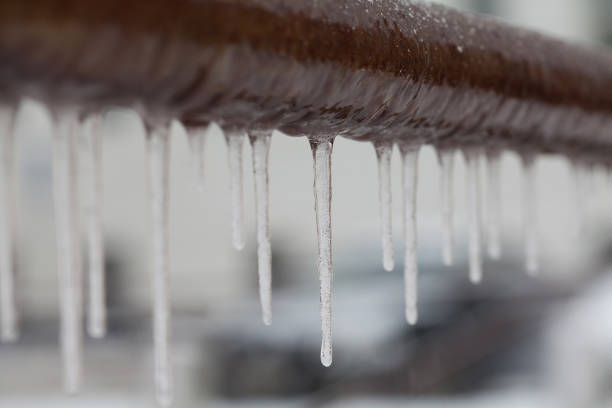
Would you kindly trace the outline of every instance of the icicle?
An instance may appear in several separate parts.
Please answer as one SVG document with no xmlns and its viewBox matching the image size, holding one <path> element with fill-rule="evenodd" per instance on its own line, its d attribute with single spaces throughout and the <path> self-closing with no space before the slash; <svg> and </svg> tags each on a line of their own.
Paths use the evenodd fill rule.
<svg viewBox="0 0 612 408">
<path fill-rule="evenodd" d="M 575 228 L 575 232 L 576 236 L 580 236 L 585 232 L 587 224 L 586 209 L 585 201 L 588 194 L 587 184 L 585 178 L 585 171 L 582 165 L 577 160 L 571 161 L 571 169 L 573 177 L 574 187 L 572 192 L 574 200 Z"/>
<path fill-rule="evenodd" d="M 105 275 L 104 268 L 104 246 L 101 221 L 102 184 L 101 141 L 100 129 L 102 118 L 97 113 L 86 118 L 83 129 L 83 150 L 82 155 L 84 163 L 84 186 L 86 195 L 85 214 L 87 231 L 88 257 L 88 332 L 91 337 L 98 338 L 104 337 L 106 333 Z"/>
<path fill-rule="evenodd" d="M 487 198 L 488 210 L 487 223 L 488 227 L 487 234 L 488 254 L 491 259 L 498 260 L 501 258 L 501 246 L 500 242 L 501 226 L 501 182 L 500 178 L 501 152 L 497 150 L 488 151 L 487 158 Z"/>
<path fill-rule="evenodd" d="M 170 350 L 171 338 L 170 334 L 171 322 L 171 315 L 168 284 L 169 276 L 169 228 L 168 224 L 169 212 L 169 161 L 170 155 L 169 126 L 158 126 L 148 132 L 147 142 L 149 173 L 149 189 L 152 220 L 153 278 L 153 316 L 155 375 L 156 398 L 162 406 L 169 406 L 173 397 L 173 391 L 172 368 Z"/>
<path fill-rule="evenodd" d="M 82 285 L 80 250 L 80 239 L 78 213 L 78 133 L 80 129 L 80 125 L 77 113 L 72 110 L 64 110 L 58 112 L 54 115 L 55 125 L 53 149 L 54 153 L 54 188 L 57 246 L 57 256 L 60 291 L 61 319 L 60 340 L 64 366 L 63 379 L 66 392 L 71 393 L 78 392 L 81 384 L 82 356 Z"/>
<path fill-rule="evenodd" d="M 480 179 L 478 170 L 479 156 L 478 152 L 470 150 L 464 152 L 466 160 L 467 171 L 468 204 L 469 222 L 468 226 L 469 230 L 469 252 L 470 280 L 476 285 L 482 281 L 482 243 L 481 210 L 481 197 Z"/>
<path fill-rule="evenodd" d="M 18 321 L 18 316 L 15 293 L 15 247 L 14 243 L 16 206 L 16 184 L 15 161 L 16 153 L 14 131 L 14 112 L 12 108 L 2 106 L 0 110 L 0 341 L 5 342 L 15 342 L 19 336 Z"/>
<path fill-rule="evenodd" d="M 229 161 L 231 177 L 232 215 L 232 238 L 233 246 L 238 250 L 244 249 L 245 245 L 243 226 L 243 143 L 246 136 L 242 133 L 226 133 L 226 137 L 229 153 Z"/>
<path fill-rule="evenodd" d="M 403 223 L 405 256 L 404 263 L 405 303 L 405 314 L 407 322 L 412 325 L 416 324 L 418 320 L 418 286 L 417 229 L 416 215 L 417 207 L 418 169 L 418 160 L 420 148 L 412 145 L 402 145 L 400 148 L 403 159 L 403 202 L 404 206 Z"/>
<path fill-rule="evenodd" d="M 257 222 L 258 262 L 259 288 L 263 322 L 266 325 L 271 325 L 272 319 L 271 293 L 272 287 L 271 254 L 269 213 L 269 172 L 268 168 L 270 144 L 272 132 L 264 131 L 266 132 L 250 132 L 250 140 L 252 145 L 253 161 L 253 168 L 255 183 L 256 216 Z"/>
<path fill-rule="evenodd" d="M 537 211 L 536 171 L 535 166 L 535 157 L 532 155 L 523 155 L 522 159 L 523 167 L 523 192 L 524 214 L 524 231 L 525 237 L 524 241 L 525 247 L 525 265 L 527 273 L 533 276 L 538 274 L 539 270 Z"/>
<path fill-rule="evenodd" d="M 383 260 L 383 267 L 388 271 L 394 270 L 394 253 L 392 233 L 392 203 L 391 180 L 391 164 L 393 149 L 393 142 L 374 143 L 377 156 L 379 177 L 379 193 L 382 240 Z"/>
<path fill-rule="evenodd" d="M 454 237 L 453 214 L 454 201 L 453 174 L 455 150 L 438 150 L 438 157 L 441 171 L 440 186 L 440 191 L 441 213 L 443 229 L 443 261 L 446 266 L 453 266 Z"/>
<path fill-rule="evenodd" d="M 191 161 L 193 168 L 194 176 L 194 180 L 200 192 L 204 190 L 205 160 L 205 156 L 204 158 L 206 140 L 207 128 L 197 127 L 199 128 L 191 128 L 187 129 L 188 140 L 191 156 Z"/>
<path fill-rule="evenodd" d="M 321 361 L 324 366 L 329 367 L 332 363 L 332 296 L 333 274 L 332 252 L 331 205 L 332 194 L 331 183 L 331 158 L 333 147 L 333 141 L 311 139 L 310 141 L 313 152 L 314 164 L 314 189 L 318 239 L 318 266 L 320 282 L 320 314 L 322 330 Z"/>
</svg>

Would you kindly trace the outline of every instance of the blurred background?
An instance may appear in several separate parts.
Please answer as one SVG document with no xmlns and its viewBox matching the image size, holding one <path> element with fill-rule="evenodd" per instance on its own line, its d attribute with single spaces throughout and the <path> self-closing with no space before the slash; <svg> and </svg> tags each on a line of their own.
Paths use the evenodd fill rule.
<svg viewBox="0 0 612 408">
<path fill-rule="evenodd" d="M 219 129 L 211 126 L 207 139 L 205 192 L 196 191 L 185 132 L 178 124 L 173 125 L 171 178 L 171 282 L 177 407 L 215 406 L 274 407 L 324 406 L 329 407 L 612 407 L 612 273 L 612 180 L 605 173 L 587 172 L 579 177 L 579 192 L 568 161 L 555 157 L 539 158 L 537 183 L 542 272 L 539 278 L 527 278 L 523 268 L 521 169 L 517 155 L 506 153 L 502 165 L 503 261 L 485 263 L 485 283 L 475 288 L 468 281 L 464 161 L 458 153 L 455 176 L 456 265 L 449 269 L 442 266 L 439 173 L 435 151 L 426 146 L 421 153 L 418 208 L 421 317 L 418 327 L 407 327 L 403 314 L 400 161 L 395 151 L 393 167 L 394 216 L 397 265 L 393 273 L 384 272 L 381 263 L 376 159 L 372 145 L 337 138 L 333 156 L 334 310 L 334 366 L 327 370 L 320 365 L 319 298 L 312 186 L 312 157 L 306 140 L 274 134 L 270 162 L 273 263 L 273 327 L 262 326 L 257 291 L 254 206 L 250 147 L 245 143 L 245 216 L 248 238 L 246 250 L 238 253 L 231 248 L 228 163 L 225 142 Z M 148 407 L 154 404 L 150 308 L 149 237 L 143 129 L 131 111 L 110 111 L 103 129 L 104 215 L 110 332 L 106 340 L 85 340 L 84 392 L 75 398 L 62 395 L 58 341 L 58 305 L 49 118 L 41 105 L 26 100 L 19 113 L 18 295 L 23 314 L 21 342 L 0 347 L 0 407 Z M 512 22 L 581 43 L 612 42 L 612 2 L 608 0 L 444 0 L 455 7 L 497 15 Z"/>
</svg>

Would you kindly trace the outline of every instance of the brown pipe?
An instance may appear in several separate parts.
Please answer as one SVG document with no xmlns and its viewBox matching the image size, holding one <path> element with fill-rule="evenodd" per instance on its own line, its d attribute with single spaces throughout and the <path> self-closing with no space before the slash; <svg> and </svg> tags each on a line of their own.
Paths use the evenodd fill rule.
<svg viewBox="0 0 612 408">
<path fill-rule="evenodd" d="M 396 0 L 91 0 L 7 0 L 0 3 L 0 89 L 6 97 L 34 96 L 52 103 L 76 103 L 90 110 L 112 105 L 142 106 L 149 117 L 176 117 L 190 126 L 215 121 L 226 127 L 281 130 L 290 135 L 339 135 L 362 140 L 385 138 L 453 145 L 497 146 L 536 152 L 583 153 L 603 162 L 612 152 L 612 54 L 606 50 L 581 48 L 487 18 L 433 5 L 413 4 Z"/>
</svg>

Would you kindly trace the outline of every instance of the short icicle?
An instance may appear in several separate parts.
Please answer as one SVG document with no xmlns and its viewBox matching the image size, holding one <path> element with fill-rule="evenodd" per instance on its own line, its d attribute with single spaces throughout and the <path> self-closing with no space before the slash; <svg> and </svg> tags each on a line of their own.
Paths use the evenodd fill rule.
<svg viewBox="0 0 612 408">
<path fill-rule="evenodd" d="M 466 161 L 467 171 L 468 222 L 469 240 L 469 261 L 470 279 L 472 283 L 477 284 L 482 282 L 483 269 L 482 244 L 482 228 L 481 199 L 481 186 L 479 174 L 479 162 L 480 152 L 473 150 L 468 150 L 464 152 Z"/>
<path fill-rule="evenodd" d="M 418 171 L 418 162 L 420 147 L 409 144 L 400 145 L 403 161 L 403 208 L 404 256 L 405 312 L 406 321 L 410 324 L 415 326 L 418 321 L 418 290 L 417 221 L 416 217 L 417 207 Z"/>
<path fill-rule="evenodd" d="M 394 252 L 392 230 L 392 202 L 391 179 L 391 165 L 393 149 L 393 142 L 374 143 L 377 156 L 379 180 L 379 188 L 380 214 L 381 224 L 383 260 L 383 266 L 385 270 L 390 271 L 394 270 Z"/>
<path fill-rule="evenodd" d="M 169 294 L 169 188 L 170 133 L 169 125 L 159 125 L 148 130 L 147 141 L 147 148 L 149 172 L 149 199 L 151 207 L 152 223 L 153 277 L 153 321 L 155 380 L 156 397 L 159 404 L 163 406 L 169 406 L 173 398 L 173 387 L 172 364 L 170 351 L 171 345 L 171 314 Z"/>
<path fill-rule="evenodd" d="M 245 245 L 244 229 L 243 220 L 244 216 L 243 203 L 243 146 L 245 138 L 245 134 L 241 132 L 226 132 L 225 135 L 228 147 L 230 174 L 231 180 L 230 185 L 232 201 L 232 242 L 235 249 L 240 250 L 244 249 Z"/>
<path fill-rule="evenodd" d="M 523 172 L 523 184 L 524 226 L 525 264 L 526 272 L 533 277 L 539 273 L 539 258 L 538 231 L 536 175 L 536 163 L 534 155 L 530 154 L 526 154 L 522 156 Z"/>
<path fill-rule="evenodd" d="M 106 301 L 104 260 L 104 246 L 101 217 L 102 195 L 102 162 L 101 129 L 102 117 L 98 114 L 92 114 L 85 119 L 83 130 L 83 148 L 82 153 L 84 174 L 85 202 L 85 214 L 87 233 L 88 272 L 88 323 L 87 327 L 89 335 L 94 338 L 103 338 L 106 333 Z"/>
<path fill-rule="evenodd" d="M 1 106 L 0 111 L 0 341 L 5 342 L 14 342 L 19 338 L 18 317 L 15 290 L 15 258 L 16 250 L 14 240 L 16 228 L 15 224 L 16 208 L 16 183 L 15 158 L 17 154 L 15 142 L 14 127 L 15 113 L 12 107 Z"/>
<path fill-rule="evenodd" d="M 78 392 L 81 385 L 82 363 L 82 277 L 80 251 L 80 234 L 78 214 L 78 139 L 81 126 L 77 111 L 66 109 L 54 112 L 53 162 L 55 214 L 57 241 L 57 263 L 59 277 L 60 315 L 60 340 L 63 362 L 63 381 L 66 392 L 73 394 Z"/>
<path fill-rule="evenodd" d="M 252 145 L 253 163 L 253 168 L 255 184 L 256 219 L 257 224 L 258 262 L 259 289 L 262 312 L 262 318 L 265 325 L 271 325 L 272 321 L 272 282 L 271 259 L 270 227 L 269 214 L 269 171 L 268 166 L 270 145 L 272 132 L 268 131 L 252 131 L 249 136 Z"/>
<path fill-rule="evenodd" d="M 326 368 L 332 365 L 332 298 L 333 276 L 332 249 L 331 204 L 332 197 L 331 176 L 331 159 L 333 147 L 333 140 L 323 140 L 311 138 L 310 143 L 313 151 L 314 165 L 314 190 L 318 240 L 318 267 L 320 283 L 320 313 L 322 333 L 321 356 L 321 362 Z"/>
<path fill-rule="evenodd" d="M 191 162 L 193 169 L 194 181 L 200 193 L 204 190 L 205 182 L 205 151 L 207 128 L 204 127 L 187 128 L 187 135 L 191 158 Z"/>
<path fill-rule="evenodd" d="M 487 248 L 489 257 L 494 260 L 499 260 L 501 257 L 501 169 L 501 151 L 497 150 L 492 150 L 487 153 L 487 220 Z"/>
<path fill-rule="evenodd" d="M 588 191 L 586 179 L 586 171 L 584 165 L 577 160 L 571 160 L 570 167 L 573 178 L 573 188 L 571 192 L 573 196 L 574 206 L 574 234 L 578 237 L 584 234 L 587 227 L 587 206 L 586 199 L 588 196 Z"/>
<path fill-rule="evenodd" d="M 440 167 L 440 194 L 441 212 L 443 235 L 443 244 L 442 249 L 443 261 L 446 266 L 452 266 L 454 261 L 453 257 L 454 247 L 454 185 L 453 181 L 454 169 L 454 161 L 455 151 L 452 149 L 438 149 L 438 156 Z"/>
</svg>

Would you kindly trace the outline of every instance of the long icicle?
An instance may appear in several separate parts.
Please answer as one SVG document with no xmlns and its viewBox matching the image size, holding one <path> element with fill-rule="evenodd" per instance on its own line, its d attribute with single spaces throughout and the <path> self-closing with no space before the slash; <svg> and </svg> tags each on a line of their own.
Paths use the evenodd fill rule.
<svg viewBox="0 0 612 408">
<path fill-rule="evenodd" d="M 332 249 L 331 204 L 332 195 L 331 178 L 331 159 L 333 147 L 333 141 L 311 139 L 310 141 L 313 152 L 314 164 L 314 189 L 318 239 L 318 267 L 320 283 L 320 313 L 322 333 L 321 356 L 321 362 L 326 368 L 332 365 L 332 298 L 333 276 Z"/>
<path fill-rule="evenodd" d="M 383 266 L 385 270 L 390 271 L 394 270 L 394 252 L 392 230 L 392 202 L 391 179 L 391 165 L 393 149 L 393 142 L 374 143 L 377 156 L 379 180 L 379 197 L 380 207 L 381 231 L 382 236 L 381 240 L 383 255 Z"/>
<path fill-rule="evenodd" d="M 196 127 L 194 128 L 187 128 L 187 134 L 191 157 L 191 162 L 193 170 L 195 184 L 200 192 L 204 191 L 205 181 L 205 151 L 207 128 L 205 127 Z"/>
<path fill-rule="evenodd" d="M 487 153 L 487 207 L 488 211 L 487 218 L 487 248 L 489 257 L 494 260 L 499 260 L 501 257 L 501 176 L 501 152 L 498 150 L 492 150 Z"/>
<path fill-rule="evenodd" d="M 251 132 L 249 135 L 252 146 L 253 162 L 253 168 L 255 183 L 255 195 L 257 227 L 259 292 L 262 311 L 262 318 L 265 325 L 271 325 L 272 321 L 272 285 L 270 229 L 269 212 L 269 152 L 272 132 L 266 131 L 260 132 Z"/>
<path fill-rule="evenodd" d="M 226 141 L 228 146 L 230 173 L 231 180 L 230 185 L 232 201 L 232 242 L 234 247 L 238 250 L 244 249 L 245 244 L 243 220 L 244 216 L 243 203 L 243 147 L 245 136 L 241 131 L 236 133 L 225 133 Z"/>
<path fill-rule="evenodd" d="M 524 232 L 525 236 L 524 240 L 525 248 L 525 264 L 526 272 L 533 277 L 539 273 L 539 259 L 537 213 L 536 165 L 534 156 L 530 154 L 526 154 L 522 156 L 523 172 L 523 180 Z"/>
<path fill-rule="evenodd" d="M 152 219 L 153 278 L 153 321 L 155 380 L 156 395 L 158 403 L 163 406 L 169 406 L 173 398 L 173 385 L 172 366 L 170 350 L 171 346 L 171 314 L 168 283 L 169 279 L 169 169 L 170 152 L 169 126 L 158 126 L 149 130 L 147 137 L 147 142 L 149 173 L 149 189 Z"/>
<path fill-rule="evenodd" d="M 443 244 L 442 249 L 443 261 L 446 266 L 453 266 L 454 238 L 454 185 L 453 181 L 454 167 L 454 161 L 455 151 L 452 149 L 438 149 L 438 156 L 440 167 L 440 194 L 441 212 L 443 235 Z"/>
<path fill-rule="evenodd" d="M 19 338 L 18 317 L 15 290 L 15 248 L 14 239 L 15 235 L 16 197 L 16 179 L 15 164 L 16 150 L 14 130 L 15 113 L 13 108 L 2 106 L 0 110 L 0 341 L 5 342 L 14 342 Z"/>
<path fill-rule="evenodd" d="M 469 259 L 470 279 L 472 283 L 477 284 L 481 283 L 482 279 L 482 265 L 483 261 L 482 252 L 482 226 L 481 201 L 480 197 L 481 195 L 480 180 L 478 168 L 479 160 L 479 152 L 472 150 L 468 150 L 464 152 L 466 160 L 467 171 L 468 207 L 469 249 Z"/>
<path fill-rule="evenodd" d="M 420 148 L 413 145 L 400 145 L 403 161 L 403 202 L 404 206 L 403 217 L 404 247 L 404 274 L 405 296 L 405 313 L 406 319 L 409 324 L 414 325 L 418 322 L 418 277 L 417 238 L 417 223 L 416 219 L 417 203 L 418 173 L 418 161 Z"/>
<path fill-rule="evenodd" d="M 101 127 L 102 117 L 98 114 L 93 114 L 86 119 L 83 128 L 83 150 L 82 155 L 84 163 L 84 184 L 86 200 L 85 213 L 87 231 L 88 259 L 88 332 L 91 337 L 98 338 L 104 337 L 106 333 L 106 322 L 107 318 L 104 261 L 104 246 L 101 217 L 102 187 Z"/>
<path fill-rule="evenodd" d="M 64 367 L 63 376 L 64 387 L 67 392 L 73 394 L 79 391 L 81 383 L 82 361 L 82 279 L 80 252 L 80 240 L 78 212 L 78 134 L 80 130 L 79 118 L 77 112 L 70 110 L 64 110 L 55 113 L 54 117 L 55 125 L 53 143 L 54 159 L 54 187 L 55 209 L 57 241 L 57 256 L 60 291 L 61 321 L 60 340 Z"/>
</svg>

